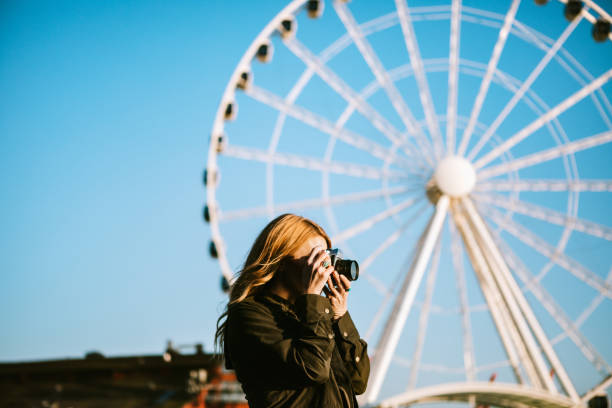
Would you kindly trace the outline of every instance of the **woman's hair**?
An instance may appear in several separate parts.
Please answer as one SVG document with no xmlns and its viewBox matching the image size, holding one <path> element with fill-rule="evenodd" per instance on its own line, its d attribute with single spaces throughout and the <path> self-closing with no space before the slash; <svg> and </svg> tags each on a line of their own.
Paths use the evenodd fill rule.
<svg viewBox="0 0 612 408">
<path fill-rule="evenodd" d="M 313 237 L 320 236 L 326 240 L 328 247 L 331 247 L 331 240 L 322 228 L 314 222 L 298 215 L 290 214 L 283 214 L 271 221 L 258 235 L 249 252 L 243 267 L 239 272 L 237 277 L 230 287 L 230 292 L 228 306 L 242 301 L 249 296 L 260 293 L 275 276 L 281 267 L 281 262 L 297 251 L 304 242 Z M 224 313 L 218 318 L 215 339 L 215 343 L 222 351 L 227 313 L 227 307 Z"/>
</svg>

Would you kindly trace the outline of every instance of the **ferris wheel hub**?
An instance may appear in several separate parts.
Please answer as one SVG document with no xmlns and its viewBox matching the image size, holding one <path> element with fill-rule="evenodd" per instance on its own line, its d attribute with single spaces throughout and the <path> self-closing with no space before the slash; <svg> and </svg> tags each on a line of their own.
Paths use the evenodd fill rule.
<svg viewBox="0 0 612 408">
<path fill-rule="evenodd" d="M 452 197 L 460 197 L 469 194 L 473 188 L 476 182 L 476 173 L 472 164 L 466 158 L 459 156 L 448 156 L 441 160 L 436 169 L 434 175 L 435 183 L 441 192 Z"/>
</svg>

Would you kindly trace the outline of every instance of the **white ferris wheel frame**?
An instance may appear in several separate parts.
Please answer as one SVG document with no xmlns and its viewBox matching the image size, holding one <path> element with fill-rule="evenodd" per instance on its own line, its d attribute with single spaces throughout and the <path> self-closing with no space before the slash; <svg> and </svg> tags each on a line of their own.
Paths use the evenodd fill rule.
<svg viewBox="0 0 612 408">
<path fill-rule="evenodd" d="M 290 19 L 305 6 L 306 0 L 294 0 L 269 22 L 249 47 L 228 82 L 215 118 L 210 142 L 205 183 L 212 239 L 223 274 L 229 283 L 233 278 L 219 226 L 221 221 L 324 206 L 334 233 L 333 242 L 342 242 L 368 229 L 381 220 L 392 217 L 420 200 L 410 199 L 392 206 L 391 197 L 410 192 L 411 186 L 389 187 L 388 180 L 406 179 L 406 172 L 390 169 L 391 165 L 410 170 L 417 176 L 442 157 L 445 149 L 472 160 L 487 143 L 497 142 L 495 147 L 474 162 L 479 180 L 473 193 L 477 203 L 466 197 L 452 199 L 443 194 L 437 201 L 434 213 L 418 244 L 416 255 L 409 267 L 373 360 L 370 384 L 361 401 L 370 404 L 376 400 L 403 327 L 428 264 L 433 255 L 425 301 L 421 306 L 421 321 L 426 322 L 439 251 L 438 237 L 446 219 L 451 227 L 453 260 L 460 290 L 466 382 L 412 390 L 384 401 L 380 405 L 389 407 L 436 400 L 479 401 L 517 406 L 531 400 L 555 407 L 583 406 L 592 395 L 612 384 L 612 368 L 579 331 L 580 325 L 605 297 L 612 298 L 612 272 L 605 281 L 563 253 L 571 232 L 575 230 L 612 241 L 612 228 L 577 218 L 578 193 L 582 191 L 612 191 L 612 180 L 579 180 L 573 153 L 612 141 L 612 130 L 570 142 L 556 117 L 589 95 L 610 130 L 612 107 L 601 87 L 612 77 L 612 69 L 595 79 L 562 46 L 582 19 L 594 24 L 599 17 L 612 22 L 612 17 L 591 0 L 584 0 L 584 8 L 555 41 L 514 20 L 521 0 L 513 0 L 505 16 L 460 5 L 462 0 L 452 0 L 451 6 L 434 6 L 409 9 L 405 0 L 395 0 L 397 12 L 358 25 L 344 1 L 335 0 L 331 3 L 348 32 L 316 56 L 290 33 L 283 38 L 284 45 L 308 67 L 285 98 L 251 84 L 243 89 L 248 96 L 280 111 L 269 148 L 262 150 L 230 145 L 224 137 L 227 104 L 234 104 L 236 86 L 244 73 L 250 73 L 250 64 L 260 46 L 276 33 L 284 20 Z M 466 299 L 460 244 L 462 239 L 508 357 L 519 385 L 478 383 L 473 381 L 477 370 L 471 349 L 469 307 Z M 215 202 L 215 188 L 220 179 L 216 156 L 220 154 L 267 163 L 267 197 L 265 206 L 222 213 Z M 599 294 L 576 322 L 571 320 L 538 282 L 555 263 L 596 289 Z M 324 175 L 322 198 L 274 206 L 272 192 L 274 164 L 288 165 L 319 171 Z M 450 58 L 435 60 L 421 59 L 412 24 L 419 16 L 416 10 L 451 14 Z M 331 136 L 324 159 L 275 152 L 286 115 L 293 117 Z M 608 374 L 602 382 L 580 397 L 552 347 L 565 337 L 569 337 L 599 371 Z M 315 73 L 348 102 L 347 108 L 335 123 L 293 104 L 302 90 Z M 470 19 L 500 26 L 499 36 L 487 65 L 459 58 L 461 21 Z M 496 67 L 510 32 L 547 52 L 525 81 L 518 81 Z M 549 107 L 529 88 L 553 58 L 581 85 L 581 89 L 554 107 Z M 369 34 L 396 24 L 399 19 L 411 63 L 387 72 L 366 39 Z M 324 64 L 351 43 L 355 44 L 377 80 L 359 92 L 355 91 Z M 388 209 L 344 231 L 338 231 L 330 207 L 337 204 L 380 198 L 387 200 Z M 533 276 L 483 219 L 483 213 L 502 230 L 513 235 L 551 259 L 537 276 Z M 329 195 L 329 173 L 383 180 L 383 189 L 334 197 Z M 500 84 L 515 94 L 490 126 L 479 124 L 478 117 L 491 82 Z M 519 101 L 525 101 L 539 118 L 502 142 L 494 133 Z M 470 117 L 457 116 L 457 86 L 459 72 L 483 77 Z M 520 191 L 567 191 L 569 195 L 567 215 L 518 200 Z M 331 161 L 336 139 L 366 151 L 385 161 L 382 168 Z M 561 238 L 555 247 L 509 218 L 512 213 L 520 213 L 564 227 Z M 562 157 L 567 180 L 520 180 L 516 173 L 520 168 Z M 436 70 L 448 70 L 448 102 L 445 116 L 436 115 L 424 73 Z M 509 150 L 543 126 L 547 127 L 557 143 L 556 147 L 514 159 Z M 387 148 L 344 128 L 344 124 L 354 111 L 358 111 L 392 142 L 392 148 Z M 424 123 L 417 121 L 395 86 L 395 80 L 412 75 L 416 78 L 425 118 Z M 523 294 L 530 290 L 565 332 L 551 340 L 545 335 Z M 366 101 L 378 89 L 383 89 L 407 128 L 407 133 L 399 132 Z M 362 263 L 363 270 L 406 229 L 407 221 Z M 411 363 L 411 383 L 414 387 L 420 351 L 417 345 L 416 360 Z M 547 360 L 555 372 L 565 395 L 560 392 L 548 373 Z M 473 132 L 482 133 L 474 149 L 466 150 Z M 391 292 L 367 273 L 367 278 L 389 296 Z M 521 278 L 525 286 L 521 289 L 512 276 L 510 268 Z M 446 120 L 446 147 L 439 127 Z M 513 192 L 515 199 L 499 196 L 494 192 Z M 507 180 L 489 180 L 503 174 L 510 176 Z M 502 164 L 486 166 L 501 156 Z M 463 127 L 462 136 L 455 139 L 455 131 Z M 416 344 L 423 346 L 424 329 Z M 424 127 L 431 136 L 431 144 L 423 132 Z M 526 379 L 532 386 L 521 385 Z"/>
</svg>

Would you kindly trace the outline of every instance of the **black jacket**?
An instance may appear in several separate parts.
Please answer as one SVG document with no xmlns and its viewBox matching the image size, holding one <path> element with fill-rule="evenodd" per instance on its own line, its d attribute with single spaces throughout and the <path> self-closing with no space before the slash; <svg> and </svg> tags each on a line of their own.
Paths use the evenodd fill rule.
<svg viewBox="0 0 612 408">
<path fill-rule="evenodd" d="M 243 301 L 229 306 L 225 336 L 225 355 L 227 368 L 235 369 L 251 408 L 271 407 L 350 408 L 357 407 L 355 395 L 365 391 L 369 374 L 369 361 L 366 342 L 361 340 L 348 312 L 336 322 L 332 322 L 332 310 L 328 299 L 318 295 L 303 295 L 298 297 L 294 305 L 276 295 L 259 295 L 248 297 Z"/>
</svg>

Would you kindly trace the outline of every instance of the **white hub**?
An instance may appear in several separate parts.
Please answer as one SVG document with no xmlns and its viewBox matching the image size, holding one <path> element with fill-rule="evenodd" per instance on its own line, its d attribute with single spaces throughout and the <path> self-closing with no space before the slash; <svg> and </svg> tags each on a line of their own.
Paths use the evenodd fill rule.
<svg viewBox="0 0 612 408">
<path fill-rule="evenodd" d="M 460 197 L 469 194 L 473 188 L 476 182 L 476 173 L 471 163 L 463 157 L 457 156 L 448 156 L 440 161 L 436 169 L 434 176 L 435 183 L 442 193 L 452 197 Z"/>
</svg>

